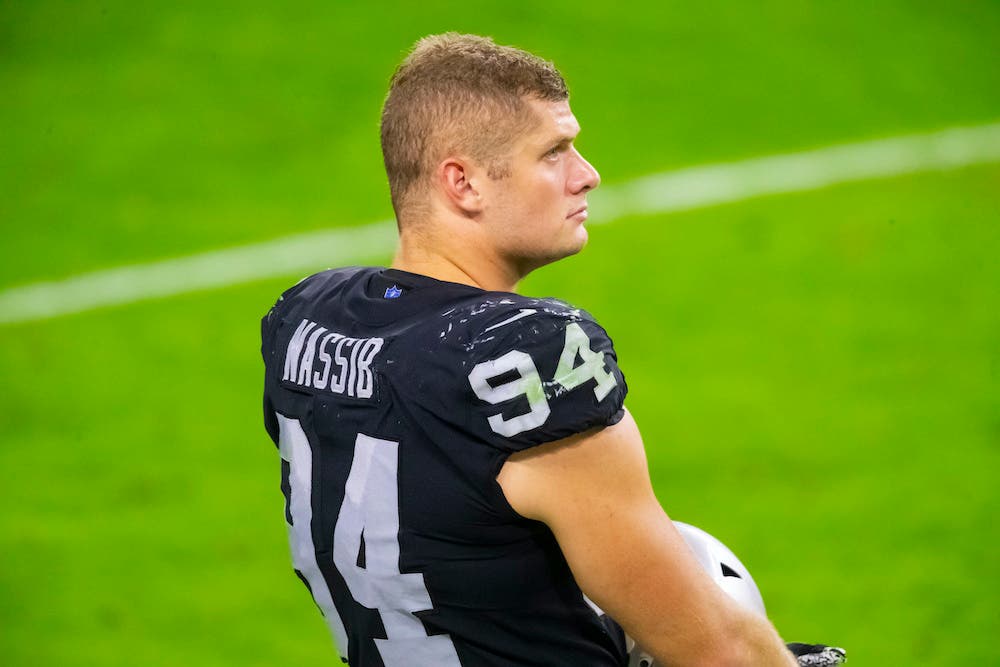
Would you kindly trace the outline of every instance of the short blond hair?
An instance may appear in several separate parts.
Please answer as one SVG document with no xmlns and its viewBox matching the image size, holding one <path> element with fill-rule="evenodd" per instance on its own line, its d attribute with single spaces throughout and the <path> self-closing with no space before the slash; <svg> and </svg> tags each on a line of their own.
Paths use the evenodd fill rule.
<svg viewBox="0 0 1000 667">
<path fill-rule="evenodd" d="M 399 219 L 414 194 L 441 159 L 452 153 L 461 154 L 486 164 L 491 179 L 506 176 L 508 148 L 513 138 L 532 124 L 533 118 L 524 98 L 531 97 L 546 101 L 565 101 L 569 95 L 565 81 L 553 64 L 518 48 L 498 45 L 488 37 L 446 33 L 421 38 L 393 74 L 381 117 L 381 145 L 394 209 Z"/>
</svg>

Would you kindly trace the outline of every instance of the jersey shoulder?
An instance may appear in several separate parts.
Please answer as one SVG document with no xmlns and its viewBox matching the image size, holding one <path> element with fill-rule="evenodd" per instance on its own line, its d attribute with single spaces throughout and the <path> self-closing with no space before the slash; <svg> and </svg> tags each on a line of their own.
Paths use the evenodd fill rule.
<svg viewBox="0 0 1000 667">
<path fill-rule="evenodd" d="M 561 300 L 487 293 L 478 299 L 470 299 L 444 314 L 442 339 L 452 338 L 451 350 L 459 357 L 463 377 L 459 378 L 468 410 L 468 427 L 495 445 L 510 452 L 562 438 L 596 427 L 612 424 L 621 419 L 627 387 L 611 338 L 590 313 Z"/>
<path fill-rule="evenodd" d="M 325 300 L 323 296 L 333 294 L 351 283 L 363 279 L 376 269 L 369 267 L 352 266 L 343 268 L 331 269 L 307 276 L 283 292 L 261 320 L 261 330 L 262 342 L 266 344 L 271 338 L 284 319 L 288 319 L 302 312 L 316 308 L 317 304 L 322 304 Z"/>
<path fill-rule="evenodd" d="M 376 270 L 370 267 L 351 266 L 342 268 L 330 269 L 304 277 L 291 287 L 285 290 L 263 318 L 265 323 L 296 305 L 311 303 L 320 294 L 334 290 L 352 281 L 357 280 L 366 276 Z"/>
<path fill-rule="evenodd" d="M 591 314 L 568 303 L 551 297 L 541 298 L 527 297 L 511 293 L 486 292 L 467 297 L 439 314 L 444 325 L 442 339 L 460 345 L 474 357 L 489 354 L 496 348 L 502 347 L 514 339 L 528 342 L 535 345 L 549 341 L 551 335 L 564 329 L 568 324 L 584 322 L 589 326 L 601 328 Z"/>
</svg>

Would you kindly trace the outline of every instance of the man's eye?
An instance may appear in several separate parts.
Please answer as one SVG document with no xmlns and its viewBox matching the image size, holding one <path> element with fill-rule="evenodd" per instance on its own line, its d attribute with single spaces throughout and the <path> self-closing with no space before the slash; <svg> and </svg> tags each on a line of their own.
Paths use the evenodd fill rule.
<svg viewBox="0 0 1000 667">
<path fill-rule="evenodd" d="M 558 147 L 554 147 L 547 152 L 546 155 L 547 158 L 553 158 L 557 157 L 560 152 L 560 147 L 556 146 Z"/>
</svg>

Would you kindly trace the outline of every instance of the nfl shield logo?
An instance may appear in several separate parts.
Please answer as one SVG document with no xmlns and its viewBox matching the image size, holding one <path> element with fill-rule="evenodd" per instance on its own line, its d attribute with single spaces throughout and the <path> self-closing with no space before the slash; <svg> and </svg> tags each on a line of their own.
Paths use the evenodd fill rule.
<svg viewBox="0 0 1000 667">
<path fill-rule="evenodd" d="M 400 297 L 402 293 L 402 291 L 398 286 L 394 285 L 385 289 L 384 298 L 389 299 L 394 299 Z"/>
</svg>

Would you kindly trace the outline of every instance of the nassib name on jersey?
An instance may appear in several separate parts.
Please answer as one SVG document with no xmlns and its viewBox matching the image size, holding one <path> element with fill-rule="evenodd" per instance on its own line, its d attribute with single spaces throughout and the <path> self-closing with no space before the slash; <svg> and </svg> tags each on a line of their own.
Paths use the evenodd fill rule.
<svg viewBox="0 0 1000 667">
<path fill-rule="evenodd" d="M 371 366 L 384 343 L 383 338 L 352 338 L 330 330 L 309 319 L 303 319 L 289 341 L 284 361 L 283 381 L 317 390 L 327 390 L 333 393 L 369 400 L 374 394 L 375 382 Z"/>
</svg>

